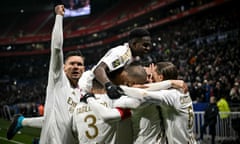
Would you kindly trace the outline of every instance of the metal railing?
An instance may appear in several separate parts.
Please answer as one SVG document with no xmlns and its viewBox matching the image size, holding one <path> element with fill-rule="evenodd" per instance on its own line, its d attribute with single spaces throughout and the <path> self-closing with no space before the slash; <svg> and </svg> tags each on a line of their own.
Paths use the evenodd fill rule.
<svg viewBox="0 0 240 144">
<path fill-rule="evenodd" d="M 224 139 L 225 138 L 237 138 L 238 136 L 238 131 L 240 132 L 239 124 L 240 122 L 240 112 L 219 112 L 219 115 L 224 114 L 230 115 L 227 118 L 223 119 L 222 120 L 219 116 L 217 119 L 216 128 L 216 137 Z M 204 112 L 195 112 L 195 132 L 198 138 L 200 135 L 200 131 L 202 124 L 203 126 L 204 120 Z M 209 132 L 209 128 L 207 127 L 205 135 L 210 136 Z"/>
</svg>

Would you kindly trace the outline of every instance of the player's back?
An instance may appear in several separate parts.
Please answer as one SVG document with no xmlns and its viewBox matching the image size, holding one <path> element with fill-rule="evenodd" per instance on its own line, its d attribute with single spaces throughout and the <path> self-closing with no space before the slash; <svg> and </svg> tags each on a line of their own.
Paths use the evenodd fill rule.
<svg viewBox="0 0 240 144">
<path fill-rule="evenodd" d="M 171 93 L 171 96 L 169 95 L 171 98 L 173 103 L 169 105 L 161 105 L 162 112 L 164 121 L 169 144 L 179 142 L 185 142 L 191 144 L 196 143 L 193 132 L 194 122 L 194 115 L 193 110 L 191 97 L 190 97 L 189 93 L 184 94 L 184 93 L 179 92 L 181 91 L 175 89 L 171 89 L 171 90 L 165 92 Z"/>
<path fill-rule="evenodd" d="M 142 143 L 156 143 L 157 139 L 158 141 L 159 136 L 161 133 L 162 132 L 160 124 L 161 123 L 159 115 L 159 111 L 156 105 L 148 104 L 144 104 L 135 110 L 133 116 L 132 115 L 134 133 L 134 137 L 136 137 L 136 139 L 134 141 L 135 144 Z"/>
<path fill-rule="evenodd" d="M 133 139 L 135 144 L 142 143 L 156 143 L 156 141 L 161 141 L 159 136 L 162 134 L 161 122 L 160 117 L 160 112 L 157 105 L 147 103 L 142 99 L 133 98 L 125 96 L 122 96 L 121 98 L 115 101 L 114 105 L 115 107 L 128 108 L 132 109 L 133 113 L 131 117 L 133 130 Z"/>
<path fill-rule="evenodd" d="M 116 139 L 116 135 L 117 123 L 106 123 L 91 110 L 88 104 L 82 102 L 77 105 L 77 106 L 74 112 L 73 117 L 73 130 L 75 134 L 76 134 L 79 141 L 79 143 L 90 144 L 95 144 L 93 143 L 102 144 L 106 144 L 106 143 L 110 144 L 114 144 Z M 109 97 L 105 94 L 95 94 L 96 100 L 103 105 L 107 107 L 112 107 L 112 100 L 108 98 Z"/>
</svg>

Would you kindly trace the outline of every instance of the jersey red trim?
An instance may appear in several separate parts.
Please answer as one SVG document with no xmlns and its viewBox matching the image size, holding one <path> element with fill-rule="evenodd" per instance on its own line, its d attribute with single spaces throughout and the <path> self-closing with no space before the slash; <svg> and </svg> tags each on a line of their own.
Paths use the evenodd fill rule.
<svg viewBox="0 0 240 144">
<path fill-rule="evenodd" d="M 121 118 L 121 120 L 123 120 L 127 118 L 131 117 L 131 110 L 126 108 L 123 108 L 117 107 L 115 108 L 119 111 Z"/>
</svg>

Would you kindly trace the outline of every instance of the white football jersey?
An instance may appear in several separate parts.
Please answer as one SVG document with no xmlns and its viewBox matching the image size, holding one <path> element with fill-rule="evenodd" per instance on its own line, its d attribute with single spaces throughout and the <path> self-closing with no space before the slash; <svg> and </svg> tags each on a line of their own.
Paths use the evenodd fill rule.
<svg viewBox="0 0 240 144">
<path fill-rule="evenodd" d="M 194 129 L 194 116 L 192 102 L 190 95 L 187 93 L 185 94 L 176 89 L 163 90 L 159 91 L 147 91 L 143 89 L 134 88 L 126 87 L 121 87 L 128 96 L 131 96 L 136 97 L 135 95 L 137 94 L 148 102 L 156 104 L 161 106 L 161 109 L 164 122 L 164 126 L 166 131 L 166 135 L 168 139 L 168 143 L 171 144 L 186 143 L 193 144 L 197 143 L 194 137 L 193 127 Z"/>
<path fill-rule="evenodd" d="M 190 96 L 188 92 L 185 94 L 176 89 L 171 89 L 169 90 L 160 90 L 162 91 L 148 93 L 148 94 L 145 98 L 146 100 L 159 105 L 161 106 L 163 119 L 164 121 L 164 125 L 166 132 L 167 139 L 169 144 L 175 144 L 182 143 L 195 144 L 196 142 L 193 129 L 194 129 L 194 115 L 192 101 Z M 150 94 L 152 93 L 153 95 Z"/>
<path fill-rule="evenodd" d="M 44 120 L 42 129 L 40 137 L 40 144 L 74 144 L 75 142 L 72 132 L 71 127 L 71 120 L 72 114 L 76 106 L 80 99 L 80 88 L 72 88 L 63 70 L 63 54 L 62 50 L 63 38 L 62 26 L 63 22 L 63 17 L 60 15 L 56 15 L 55 23 L 52 34 L 51 50 L 50 65 L 49 70 L 47 90 L 47 94 L 45 103 L 44 116 Z"/>
<path fill-rule="evenodd" d="M 96 114 L 92 110 L 88 104 L 82 102 L 77 105 L 77 106 L 74 112 L 73 117 L 73 121 L 72 128 L 75 134 L 78 139 L 79 143 L 88 144 L 115 144 L 117 139 L 116 140 L 116 135 L 117 123 L 106 123 Z M 111 101 L 106 94 L 95 94 L 96 100 L 99 103 L 108 108 L 111 108 L 113 105 L 112 99 Z"/>
<path fill-rule="evenodd" d="M 143 143 L 147 143 L 151 144 L 156 142 L 159 141 L 163 142 L 165 137 L 161 137 L 163 132 L 162 131 L 161 121 L 160 118 L 159 113 L 160 115 L 159 110 L 157 106 L 152 104 L 146 103 L 146 101 L 140 97 L 139 98 L 133 98 L 125 96 L 122 96 L 120 99 L 116 100 L 115 104 L 114 102 L 114 107 L 128 108 L 132 109 L 133 114 L 132 115 L 131 120 L 132 118 L 133 135 L 133 139 L 135 144 Z"/>
<path fill-rule="evenodd" d="M 102 62 L 104 62 L 108 67 L 110 72 L 125 66 L 125 65 L 130 63 L 132 59 L 132 54 L 128 44 L 127 43 L 123 45 L 120 45 L 109 50 L 101 59 L 96 66 L 97 66 Z"/>
</svg>

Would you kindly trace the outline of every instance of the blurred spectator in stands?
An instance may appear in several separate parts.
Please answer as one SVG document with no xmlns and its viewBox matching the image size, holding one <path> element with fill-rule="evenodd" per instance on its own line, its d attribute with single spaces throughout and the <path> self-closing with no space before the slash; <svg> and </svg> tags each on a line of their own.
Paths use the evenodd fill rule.
<svg viewBox="0 0 240 144">
<path fill-rule="evenodd" d="M 221 129 L 223 129 L 222 132 L 226 132 L 227 137 L 229 134 L 229 119 L 230 113 L 231 111 L 227 100 L 226 99 L 226 95 L 224 92 L 221 96 L 220 100 L 217 101 L 217 105 L 220 113 L 220 118 L 222 122 L 223 126 Z"/>
<path fill-rule="evenodd" d="M 44 107 L 42 103 L 40 105 L 39 103 L 38 110 L 39 116 L 43 116 L 44 112 Z"/>
<path fill-rule="evenodd" d="M 236 104 L 239 103 L 240 103 L 240 90 L 239 83 L 237 82 L 235 82 L 233 87 L 231 88 L 230 93 L 231 102 Z"/>
<path fill-rule="evenodd" d="M 38 107 L 36 103 L 32 102 L 31 104 L 30 102 L 31 109 L 30 117 L 31 115 L 31 117 L 35 117 L 38 116 Z"/>
<path fill-rule="evenodd" d="M 204 98 L 204 102 L 209 102 L 210 98 L 211 90 L 211 86 L 208 80 L 205 79 L 203 83 L 204 93 L 205 91 Z"/>
<path fill-rule="evenodd" d="M 208 106 L 205 110 L 204 115 L 204 123 L 202 127 L 201 126 L 200 139 L 203 140 L 203 134 L 206 133 L 206 129 L 209 125 L 209 132 L 211 135 L 211 144 L 215 144 L 216 128 L 217 118 L 219 114 L 219 112 L 218 108 L 216 104 L 216 98 L 213 96 L 210 97 L 210 102 Z"/>
<path fill-rule="evenodd" d="M 213 88 L 213 95 L 215 96 L 216 100 L 219 100 L 221 95 L 223 92 L 221 82 L 217 81 L 214 87 Z"/>
<path fill-rule="evenodd" d="M 190 87 L 190 94 L 193 101 L 199 102 L 203 102 L 204 100 L 203 101 L 204 97 L 204 91 L 202 87 L 202 83 L 200 82 L 194 82 L 192 87 Z"/>
<path fill-rule="evenodd" d="M 223 93 L 221 96 L 220 100 L 217 101 L 217 105 L 219 110 L 219 112 L 223 112 L 224 113 L 220 114 L 220 118 L 223 119 L 230 117 L 229 116 L 229 114 L 225 112 L 230 112 L 230 108 L 227 100 L 226 99 L 226 94 Z"/>
</svg>

